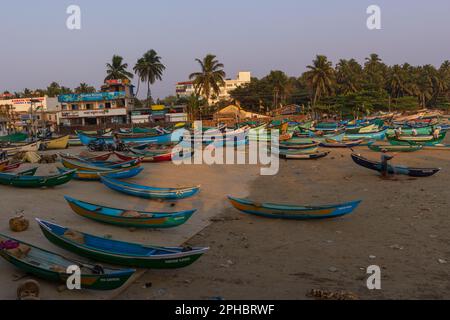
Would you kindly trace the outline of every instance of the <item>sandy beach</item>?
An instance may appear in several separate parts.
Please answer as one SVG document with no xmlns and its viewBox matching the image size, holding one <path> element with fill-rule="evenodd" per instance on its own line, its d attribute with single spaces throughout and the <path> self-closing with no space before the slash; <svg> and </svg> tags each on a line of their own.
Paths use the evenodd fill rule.
<svg viewBox="0 0 450 320">
<path fill-rule="evenodd" d="M 307 293 L 312 289 L 352 292 L 362 299 L 420 299 L 439 299 L 450 298 L 450 286 L 447 281 L 450 272 L 446 261 L 450 262 L 448 212 L 450 197 L 445 185 L 450 177 L 450 154 L 446 151 L 421 151 L 410 154 L 396 153 L 393 163 L 419 167 L 442 167 L 442 171 L 433 177 L 419 179 L 399 176 L 389 180 L 382 180 L 377 174 L 354 164 L 347 149 L 334 149 L 329 157 L 315 161 L 280 161 L 280 172 L 275 176 L 260 176 L 258 166 L 232 165 L 202 165 L 144 164 L 144 174 L 132 180 L 138 183 L 160 186 L 202 185 L 201 193 L 196 197 L 176 202 L 160 202 L 130 197 L 108 189 L 100 183 L 73 181 L 66 185 L 52 189 L 23 190 L 0 186 L 2 214 L 0 218 L 0 233 L 9 234 L 8 219 L 21 211 L 30 220 L 39 217 L 92 234 L 108 236 L 114 239 L 161 245 L 175 245 L 210 246 L 210 251 L 192 266 L 178 270 L 141 270 L 122 288 L 112 292 L 78 291 L 62 290 L 60 285 L 39 280 L 42 286 L 42 299 L 309 299 Z M 166 230 L 135 230 L 110 226 L 87 220 L 74 214 L 63 199 L 65 195 L 112 206 L 151 210 L 176 210 L 198 208 L 197 212 L 189 222 L 179 228 Z M 250 198 L 256 201 L 301 204 L 327 204 L 358 200 L 364 200 L 359 208 L 351 215 L 336 219 L 317 221 L 287 221 L 266 219 L 243 214 L 233 209 L 226 199 L 227 195 Z M 0 299 L 15 299 L 15 291 L 19 282 L 29 278 L 5 261 L 0 260 L 0 281 L 5 284 L 0 290 Z M 30 230 L 12 236 L 71 257 L 72 255 L 48 243 L 32 220 Z M 382 270 L 382 291 L 369 291 L 366 286 L 366 267 L 378 264 Z M 356 151 L 372 159 L 379 159 L 379 154 L 360 146 Z M 55 172 L 53 165 L 39 165 L 39 173 Z M 71 148 L 68 152 L 76 154 L 83 148 Z"/>
</svg>

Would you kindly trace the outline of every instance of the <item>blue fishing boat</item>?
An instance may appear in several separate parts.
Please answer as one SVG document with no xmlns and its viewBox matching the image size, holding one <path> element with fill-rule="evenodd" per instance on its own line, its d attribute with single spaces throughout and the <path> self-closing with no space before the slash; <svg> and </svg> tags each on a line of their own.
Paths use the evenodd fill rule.
<svg viewBox="0 0 450 320">
<path fill-rule="evenodd" d="M 101 179 L 102 183 L 109 188 L 119 192 L 127 194 L 138 197 L 150 199 L 166 199 L 175 200 L 187 198 L 193 196 L 199 192 L 201 186 L 178 188 L 163 188 L 153 187 L 129 183 L 124 182 L 102 176 Z"/>
<path fill-rule="evenodd" d="M 108 171 L 101 171 L 97 172 L 93 171 L 89 171 L 77 170 L 73 178 L 77 180 L 90 181 L 96 181 L 100 180 L 100 177 L 103 176 L 114 179 L 127 179 L 132 178 L 140 174 L 145 168 L 139 167 L 134 167 L 129 169 L 116 169 Z M 60 173 L 65 173 L 69 171 L 69 169 L 57 167 Z"/>
<path fill-rule="evenodd" d="M 101 261 L 109 264 L 130 266 L 139 268 L 162 269 L 168 269 L 181 268 L 190 265 L 197 260 L 210 249 L 206 247 L 160 247 L 151 245 L 125 242 L 97 236 L 70 229 L 44 220 L 36 219 L 45 237 L 54 244 L 64 249 L 82 256 L 85 256 L 95 261 Z"/>
<path fill-rule="evenodd" d="M 332 218 L 346 215 L 354 211 L 360 203 L 362 201 L 357 201 L 334 205 L 312 206 L 285 205 L 281 204 L 265 203 L 259 203 L 249 200 L 236 198 L 229 196 L 228 199 L 235 208 L 242 212 L 269 218 L 299 220 Z"/>
<path fill-rule="evenodd" d="M 178 142 L 181 137 L 180 135 L 177 141 L 177 134 L 172 135 L 172 133 L 167 134 L 155 135 L 144 134 L 126 135 L 120 135 L 120 140 L 126 144 L 130 143 L 141 144 L 164 144 L 172 142 Z M 96 140 L 102 140 L 110 144 L 114 143 L 113 136 L 107 136 L 89 135 L 84 133 L 78 132 L 78 137 L 83 145 L 88 145 L 92 142 Z"/>
</svg>

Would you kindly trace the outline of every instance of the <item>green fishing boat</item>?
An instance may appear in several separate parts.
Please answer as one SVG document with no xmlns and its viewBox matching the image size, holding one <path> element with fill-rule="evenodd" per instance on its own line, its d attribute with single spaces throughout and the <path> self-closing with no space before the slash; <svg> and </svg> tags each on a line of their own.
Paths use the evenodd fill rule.
<svg viewBox="0 0 450 320">
<path fill-rule="evenodd" d="M 436 138 L 432 135 L 428 135 L 406 136 L 387 136 L 388 141 L 392 145 L 419 145 L 432 146 L 437 144 L 441 144 L 444 139 L 445 139 L 446 133 L 447 132 L 444 132 L 440 134 L 438 138 Z"/>
<path fill-rule="evenodd" d="M 13 143 L 18 143 L 23 142 L 27 140 L 29 136 L 27 134 L 21 133 L 17 133 L 13 134 L 4 136 L 0 136 L 0 142 Z"/>
<path fill-rule="evenodd" d="M 61 174 L 46 176 L 35 176 L 36 169 L 30 169 L 27 174 L 21 173 L 11 174 L 13 173 L 0 173 L 0 184 L 4 185 L 8 185 L 16 187 L 27 188 L 31 188 L 52 187 L 61 185 L 69 182 L 74 176 L 77 170 L 72 170 Z"/>
<path fill-rule="evenodd" d="M 99 265 L 95 265 L 70 259 L 54 253 L 4 235 L 0 234 L 0 256 L 21 270 L 25 272 L 50 281 L 60 282 L 65 284 L 68 278 L 71 274 L 67 273 L 68 266 L 78 266 L 81 271 L 81 279 L 80 283 L 82 288 L 96 290 L 113 290 L 120 287 L 135 273 L 135 269 L 119 269 L 105 268 Z"/>
<path fill-rule="evenodd" d="M 160 247 L 119 241 L 91 235 L 60 226 L 47 221 L 36 219 L 45 237 L 52 243 L 76 254 L 90 258 L 96 261 L 101 261 L 115 265 L 121 265 L 140 268 L 159 269 L 170 269 L 186 267 L 194 262 L 210 249 L 203 247 L 196 248 L 184 247 Z"/>
<path fill-rule="evenodd" d="M 368 148 L 373 151 L 378 152 L 382 152 L 384 149 L 388 152 L 413 152 L 418 151 L 423 149 L 423 145 L 385 145 L 387 144 L 382 145 L 376 144 L 372 142 L 371 142 L 369 143 L 368 144 Z"/>
</svg>

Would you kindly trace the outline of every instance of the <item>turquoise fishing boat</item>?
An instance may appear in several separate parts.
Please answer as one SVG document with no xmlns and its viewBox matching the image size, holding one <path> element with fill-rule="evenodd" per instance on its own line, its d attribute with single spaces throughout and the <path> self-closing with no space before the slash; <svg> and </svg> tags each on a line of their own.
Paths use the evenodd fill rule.
<svg viewBox="0 0 450 320">
<path fill-rule="evenodd" d="M 187 198 L 196 195 L 200 190 L 200 186 L 177 188 L 161 188 L 128 183 L 109 178 L 102 176 L 101 180 L 104 185 L 113 190 L 123 193 L 138 197 L 150 199 L 158 199 L 175 200 Z"/>
<path fill-rule="evenodd" d="M 288 205 L 268 203 L 259 203 L 249 200 L 237 198 L 229 196 L 228 198 L 232 205 L 238 210 L 245 213 L 269 218 L 297 220 L 333 218 L 346 215 L 352 212 L 357 208 L 361 201 L 357 201 L 334 205 L 314 206 L 308 206 Z"/>
<path fill-rule="evenodd" d="M 123 227 L 146 228 L 171 228 L 179 226 L 187 222 L 196 211 L 197 210 L 191 210 L 176 212 L 151 212 L 130 210 L 114 208 L 86 202 L 65 196 L 65 198 L 72 210 L 79 215 L 89 219 L 104 223 Z"/>
<path fill-rule="evenodd" d="M 81 262 L 40 248 L 19 240 L 0 234 L 0 254 L 4 259 L 12 264 L 19 269 L 25 272 L 46 280 L 58 282 L 66 284 L 67 280 L 71 274 L 67 272 L 68 266 L 78 266 L 81 271 L 81 278 L 80 284 L 83 289 L 102 290 L 113 290 L 122 286 L 135 273 L 135 269 L 116 269 L 108 268 L 98 265 L 93 265 L 87 262 Z"/>
<path fill-rule="evenodd" d="M 121 265 L 139 268 L 160 269 L 169 269 L 182 268 L 191 265 L 210 249 L 206 247 L 163 247 L 119 241 L 96 236 L 84 233 L 51 223 L 47 221 L 36 219 L 45 237 L 54 244 L 66 250 L 94 260 L 108 263 L 114 265 Z"/>
</svg>

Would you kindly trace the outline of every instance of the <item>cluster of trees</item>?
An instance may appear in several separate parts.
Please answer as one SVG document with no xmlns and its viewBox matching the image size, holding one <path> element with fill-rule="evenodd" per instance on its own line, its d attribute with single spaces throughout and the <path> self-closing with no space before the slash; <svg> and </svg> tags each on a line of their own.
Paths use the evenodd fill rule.
<svg viewBox="0 0 450 320">
<path fill-rule="evenodd" d="M 286 104 L 296 104 L 329 111 L 336 111 L 347 109 L 368 112 L 376 110 L 403 110 L 421 108 L 450 108 L 450 62 L 446 61 L 438 68 L 431 65 L 413 66 L 407 63 L 400 65 L 387 66 L 377 54 L 371 54 L 362 65 L 354 59 L 347 60 L 341 59 L 335 66 L 324 55 L 318 55 L 299 78 L 289 77 L 281 71 L 273 71 L 267 76 L 260 79 L 253 78 L 249 84 L 236 89 L 231 93 L 231 97 L 250 109 L 257 111 L 270 110 Z"/>
<path fill-rule="evenodd" d="M 450 108 L 450 61 L 446 61 L 438 68 L 431 65 L 413 66 L 407 63 L 389 66 L 384 63 L 377 54 L 371 54 L 362 65 L 354 59 L 341 59 L 335 66 L 325 55 L 318 55 L 300 77 L 290 77 L 280 70 L 272 71 L 262 79 L 252 78 L 250 83 L 233 90 L 229 101 L 221 101 L 217 103 L 210 103 L 220 94 L 220 88 L 225 82 L 224 64 L 220 63 L 215 55 L 209 54 L 202 59 L 196 59 L 200 70 L 191 74 L 189 78 L 194 82 L 195 92 L 192 98 L 181 98 L 170 96 L 156 102 L 170 105 L 183 103 L 188 105 L 189 109 L 198 110 L 200 114 L 212 112 L 216 109 L 229 103 L 236 101 L 250 110 L 258 112 L 268 112 L 284 105 L 293 104 L 302 105 L 310 109 L 337 112 L 347 110 L 366 112 L 377 110 L 403 110 L 421 108 Z M 110 63 L 106 64 L 106 80 L 117 79 L 132 79 L 137 76 L 137 95 L 143 83 L 147 88 L 147 98 L 143 101 L 136 99 L 136 106 L 150 105 L 153 101 L 150 87 L 157 81 L 161 81 L 166 68 L 156 50 L 149 50 L 133 65 L 132 72 L 128 71 L 128 65 L 120 55 L 114 55 Z M 25 90 L 13 94 L 18 98 L 24 98 L 47 95 L 51 97 L 69 93 L 91 93 L 97 90 L 84 82 L 73 90 L 53 82 L 45 89 Z"/>
<path fill-rule="evenodd" d="M 79 86 L 73 89 L 63 86 L 62 86 L 56 82 L 51 82 L 46 89 L 36 89 L 32 90 L 28 88 L 26 88 L 22 91 L 11 93 L 8 91 L 3 92 L 4 95 L 11 95 L 15 98 L 29 98 L 46 96 L 53 97 L 57 97 L 58 95 L 75 93 L 79 94 L 86 93 L 91 93 L 96 92 L 96 88 L 85 83 L 80 83 Z"/>
</svg>

